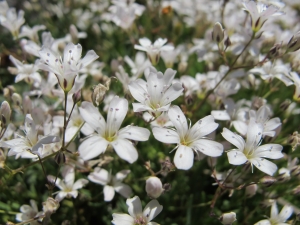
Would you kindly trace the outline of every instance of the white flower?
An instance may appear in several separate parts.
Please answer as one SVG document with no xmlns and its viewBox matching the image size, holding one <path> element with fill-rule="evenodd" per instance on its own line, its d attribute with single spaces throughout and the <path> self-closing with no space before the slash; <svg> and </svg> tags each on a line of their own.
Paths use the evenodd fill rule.
<svg viewBox="0 0 300 225">
<path fill-rule="evenodd" d="M 8 152 L 8 156 L 11 156 L 16 155 L 16 158 L 22 157 L 23 158 L 37 158 L 36 154 L 38 154 L 40 148 L 44 148 L 43 147 L 44 144 L 48 144 L 57 142 L 61 139 L 57 136 L 49 136 L 39 137 L 38 134 L 38 130 L 36 129 L 36 125 L 33 120 L 30 114 L 26 114 L 25 124 L 25 128 L 24 132 L 26 136 L 22 136 L 17 134 L 18 138 L 3 142 L 2 147 L 6 147 L 10 148 L 10 151 Z"/>
<path fill-rule="evenodd" d="M 47 177 L 48 180 L 53 183 L 55 182 L 55 185 L 62 191 L 58 191 L 56 196 L 55 199 L 56 200 L 60 202 L 62 200 L 66 197 L 70 198 L 71 197 L 76 198 L 78 194 L 78 189 L 80 189 L 88 183 L 88 180 L 84 179 L 81 179 L 77 180 L 74 184 L 75 175 L 75 171 L 73 166 L 68 165 L 64 167 L 62 172 L 63 180 L 59 179 L 61 178 L 56 178 L 55 176 L 49 175 Z"/>
<path fill-rule="evenodd" d="M 168 114 L 170 119 L 175 126 L 176 130 L 164 128 L 156 127 L 155 126 L 152 130 L 155 138 L 160 141 L 164 143 L 177 143 L 177 148 L 174 160 L 175 165 L 178 169 L 182 169 L 187 170 L 191 168 L 193 164 L 194 158 L 194 154 L 193 150 L 197 153 L 202 153 L 209 156 L 216 157 L 221 155 L 223 151 L 223 147 L 222 144 L 216 142 L 208 139 L 205 136 L 211 133 L 218 128 L 218 124 L 214 122 L 214 118 L 210 115 L 203 118 L 196 122 L 193 126 L 189 128 L 187 122 L 186 118 L 181 110 L 178 106 L 173 106 L 169 109 Z"/>
<path fill-rule="evenodd" d="M 33 83 L 35 87 L 39 87 L 40 83 L 41 83 L 42 79 L 39 73 L 37 72 L 38 68 L 36 64 L 24 64 L 22 63 L 11 55 L 10 54 L 9 58 L 16 67 L 17 68 L 9 67 L 8 68 L 9 72 L 18 76 L 15 77 L 15 83 L 19 82 L 23 80 L 28 83 L 31 84 Z"/>
<path fill-rule="evenodd" d="M 260 145 L 262 140 L 263 130 L 263 125 L 259 123 L 256 123 L 252 118 L 248 126 L 247 138 L 246 143 L 242 137 L 232 132 L 226 128 L 223 129 L 222 135 L 226 140 L 238 148 L 237 149 L 233 149 L 227 152 L 228 159 L 230 164 L 236 165 L 240 165 L 245 163 L 249 161 L 253 167 L 253 165 L 263 172 L 271 176 L 276 172 L 277 166 L 273 163 L 264 158 L 277 159 L 284 157 L 281 151 L 283 147 L 278 144 L 270 144 Z"/>
<path fill-rule="evenodd" d="M 42 212 L 39 212 L 35 201 L 34 200 L 30 200 L 30 205 L 22 205 L 20 208 L 21 213 L 16 214 L 16 220 L 20 222 L 23 222 L 34 218 L 38 216 L 42 215 Z M 41 224 L 37 221 L 34 221 L 30 222 L 30 225 L 36 225 Z"/>
<path fill-rule="evenodd" d="M 104 153 L 108 145 L 111 145 L 119 156 L 121 158 L 131 163 L 135 162 L 138 157 L 138 153 L 134 146 L 130 140 L 141 141 L 145 141 L 149 139 L 150 133 L 148 129 L 130 125 L 126 127 L 119 130 L 120 127 L 127 113 L 128 109 L 128 102 L 126 99 L 115 96 L 110 103 L 106 122 L 95 106 L 91 103 L 87 102 L 83 102 L 79 109 L 80 113 L 83 118 L 96 132 L 88 137 L 79 147 L 79 151 L 80 155 L 84 160 L 88 160 L 93 158 L 97 156 L 102 153 Z"/>
<path fill-rule="evenodd" d="M 244 10 L 249 12 L 251 19 L 252 30 L 255 32 L 259 31 L 269 17 L 273 16 L 280 15 L 282 14 L 276 6 L 272 5 L 266 5 L 260 2 L 250 1 L 246 2 L 243 2 Z"/>
<path fill-rule="evenodd" d="M 116 192 L 120 193 L 123 197 L 127 198 L 131 195 L 132 191 L 130 187 L 122 182 L 127 176 L 130 172 L 130 170 L 123 170 L 117 173 L 116 176 L 112 176 L 108 171 L 99 167 L 96 167 L 92 173 L 88 176 L 88 179 L 93 182 L 96 183 L 103 185 L 104 187 L 103 191 L 104 195 L 104 201 L 110 201 L 114 198 L 115 192 Z"/>
<path fill-rule="evenodd" d="M 149 59 L 153 65 L 157 64 L 159 60 L 161 51 L 166 51 L 173 50 L 174 48 L 174 46 L 170 45 L 165 45 L 167 41 L 167 39 L 158 38 L 152 45 L 152 42 L 147 38 L 145 37 L 140 39 L 139 40 L 140 45 L 134 45 L 134 48 L 141 51 L 145 51 L 147 54 Z"/>
<path fill-rule="evenodd" d="M 274 201 L 271 208 L 271 214 L 269 219 L 262 220 L 254 224 L 255 225 L 287 225 L 290 223 L 285 223 L 288 218 L 292 215 L 293 211 L 293 207 L 288 205 L 285 205 L 280 212 L 279 214 L 278 212 L 278 208 L 276 202 L 277 201 Z"/>
<path fill-rule="evenodd" d="M 162 211 L 163 207 L 157 200 L 153 200 L 148 203 L 145 208 L 143 212 L 141 202 L 138 196 L 136 196 L 130 199 L 127 199 L 126 203 L 128 207 L 128 211 L 130 215 L 126 214 L 113 213 L 113 218 L 112 223 L 115 225 L 158 225 L 158 223 L 154 222 L 149 222 L 153 219 Z"/>
<path fill-rule="evenodd" d="M 46 28 L 46 26 L 42 25 L 36 25 L 32 27 L 32 28 L 27 25 L 23 25 L 25 26 L 22 26 L 21 31 L 19 35 L 19 38 L 23 37 L 27 37 L 33 41 L 38 42 L 39 40 L 38 35 L 38 31 L 43 30 L 47 29 Z"/>
<path fill-rule="evenodd" d="M 58 57 L 52 50 L 47 47 L 43 47 L 39 52 L 41 59 L 39 66 L 40 69 L 47 71 L 52 72 L 57 76 L 59 84 L 64 91 L 67 92 L 71 90 L 74 84 L 76 76 L 78 75 L 79 71 L 91 63 L 99 57 L 93 50 L 88 51 L 85 57 L 81 59 L 82 48 L 80 44 L 75 45 L 70 43 L 64 48 L 64 58 Z"/>
<path fill-rule="evenodd" d="M 1 25 L 7 28 L 12 34 L 14 38 L 14 39 L 18 38 L 19 32 L 20 27 L 25 23 L 24 15 L 24 11 L 22 10 L 19 11 L 17 15 L 17 13 L 15 8 L 10 8 L 6 11 L 6 15 L 2 17 L 1 18 Z"/>
<path fill-rule="evenodd" d="M 260 123 L 263 127 L 263 136 L 267 136 L 274 137 L 276 133 L 275 130 L 277 128 L 281 125 L 280 118 L 277 117 L 275 118 L 270 119 L 271 113 L 271 111 L 269 107 L 265 105 L 263 105 L 257 111 L 257 112 L 253 110 L 250 110 L 249 114 L 251 120 L 252 117 L 254 119 L 256 123 Z"/>
<path fill-rule="evenodd" d="M 133 103 L 133 108 L 134 112 L 139 112 L 144 111 L 155 112 L 153 113 L 166 111 L 169 109 L 171 102 L 179 97 L 183 91 L 182 83 L 177 82 L 172 84 L 172 81 L 176 73 L 177 72 L 171 69 L 167 69 L 163 75 L 161 72 L 156 72 L 151 68 L 152 72 L 151 70 L 147 77 L 146 75 L 147 82 L 141 79 L 138 79 L 129 83 L 129 89 L 132 95 L 136 100 L 141 103 Z"/>
<path fill-rule="evenodd" d="M 227 120 L 231 121 L 230 126 L 233 125 L 237 132 L 238 131 L 241 135 L 246 135 L 247 131 L 247 124 L 249 107 L 242 107 L 246 101 L 242 100 L 241 100 L 236 103 L 230 98 L 228 98 L 223 100 L 223 102 L 225 110 L 213 110 L 211 111 L 211 115 L 213 115 L 216 120 L 229 121 Z"/>
</svg>

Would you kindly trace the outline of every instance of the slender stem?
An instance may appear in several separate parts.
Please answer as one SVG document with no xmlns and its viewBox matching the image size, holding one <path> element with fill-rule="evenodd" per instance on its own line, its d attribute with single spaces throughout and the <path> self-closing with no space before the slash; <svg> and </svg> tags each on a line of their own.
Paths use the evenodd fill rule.
<svg viewBox="0 0 300 225">
<path fill-rule="evenodd" d="M 0 213 L 5 214 L 15 215 L 21 212 L 15 212 L 3 210 L 0 210 Z"/>
<path fill-rule="evenodd" d="M 40 163 L 45 177 L 47 181 L 48 181 L 46 172 L 41 159 L 39 155 L 37 154 L 35 155 L 37 155 L 39 160 L 38 160 Z"/>
<path fill-rule="evenodd" d="M 60 151 L 63 150 L 64 152 L 65 148 L 65 136 L 67 124 L 67 118 L 66 120 L 67 114 L 66 116 L 67 100 L 68 92 L 64 92 L 64 98 L 65 96 L 64 101 L 64 121 L 63 130 L 63 134 L 62 147 Z"/>
<path fill-rule="evenodd" d="M 216 85 L 215 87 L 207 92 L 204 98 L 197 107 L 192 110 L 194 112 L 198 110 L 206 101 L 210 94 L 212 94 L 221 83 L 230 73 L 230 72 L 234 70 L 234 66 L 237 61 L 239 58 L 244 52 L 248 47 L 253 40 L 255 36 L 255 32 L 254 31 L 250 39 L 244 47 L 240 54 L 238 54 L 238 55 L 232 63 L 228 70 L 222 78 Z"/>
<path fill-rule="evenodd" d="M 18 225 L 29 224 L 31 222 L 35 221 L 39 219 L 41 219 L 45 217 L 45 215 L 40 215 L 42 216 L 37 217 L 24 221 L 20 223 L 19 223 L 13 225 Z"/>
<path fill-rule="evenodd" d="M 67 126 L 71 118 L 71 114 L 72 114 L 76 104 L 75 102 L 73 105 L 70 113 L 68 119 L 66 123 L 66 127 Z"/>
</svg>

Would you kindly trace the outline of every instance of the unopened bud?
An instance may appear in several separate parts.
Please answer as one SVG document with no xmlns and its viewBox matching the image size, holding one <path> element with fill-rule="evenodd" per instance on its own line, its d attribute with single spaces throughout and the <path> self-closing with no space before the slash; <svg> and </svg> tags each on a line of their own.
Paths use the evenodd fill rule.
<svg viewBox="0 0 300 225">
<path fill-rule="evenodd" d="M 75 25 L 72 24 L 69 29 L 69 30 L 72 40 L 73 43 L 77 43 L 78 41 L 78 31 Z"/>
<path fill-rule="evenodd" d="M 267 187 L 269 187 L 277 181 L 274 177 L 268 176 L 266 176 L 260 179 L 260 183 L 261 183 Z"/>
<path fill-rule="evenodd" d="M 221 24 L 218 22 L 216 23 L 215 24 L 213 28 L 212 35 L 213 42 L 214 41 L 218 43 L 220 43 L 224 38 L 224 29 L 223 29 Z"/>
<path fill-rule="evenodd" d="M 293 134 L 289 136 L 288 140 L 288 144 L 292 146 L 292 151 L 294 151 L 298 146 L 299 144 L 300 146 L 300 136 L 296 130 L 294 133 L 293 131 Z"/>
<path fill-rule="evenodd" d="M 74 104 L 79 103 L 77 102 L 81 101 L 81 90 L 78 91 L 72 95 L 72 97 Z"/>
<path fill-rule="evenodd" d="M 95 106 L 99 106 L 102 102 L 106 94 L 106 93 L 109 89 L 110 83 L 111 83 L 111 79 L 108 79 L 105 84 L 105 86 L 101 84 L 98 84 L 98 85 L 94 87 L 92 94 L 92 101 Z"/>
<path fill-rule="evenodd" d="M 58 201 L 50 197 L 48 197 L 46 201 L 42 203 L 43 207 L 43 212 L 48 214 L 52 214 L 53 213 L 58 209 L 60 205 Z"/>
<path fill-rule="evenodd" d="M 20 107 L 22 104 L 22 98 L 19 94 L 15 93 L 12 95 L 12 100 L 14 104 Z"/>
<path fill-rule="evenodd" d="M 54 157 L 56 163 L 59 165 L 64 164 L 66 162 L 66 158 L 64 153 L 60 151 L 55 155 L 55 159 Z"/>
<path fill-rule="evenodd" d="M 22 103 L 23 107 L 23 111 L 25 115 L 27 114 L 31 114 L 32 110 L 32 102 L 30 98 L 28 97 L 30 96 L 25 96 L 23 100 L 23 105 Z"/>
<path fill-rule="evenodd" d="M 295 195 L 299 195 L 300 193 L 300 185 L 298 186 L 292 190 L 292 193 Z"/>
<path fill-rule="evenodd" d="M 254 196 L 255 195 L 258 188 L 257 184 L 252 184 L 248 186 L 247 186 L 245 190 L 246 196 L 246 197 L 250 198 Z"/>
<path fill-rule="evenodd" d="M 224 41 L 225 48 L 229 48 L 228 47 L 232 45 L 230 44 L 232 44 L 230 39 L 228 36 Z"/>
<path fill-rule="evenodd" d="M 300 174 L 300 166 L 296 166 L 292 168 L 290 172 L 292 174 L 290 175 L 297 176 Z"/>
<path fill-rule="evenodd" d="M 146 189 L 147 195 L 151 198 L 157 198 L 162 194 L 164 190 L 162 186 L 162 183 L 160 179 L 156 177 L 151 177 L 146 180 Z"/>
<path fill-rule="evenodd" d="M 219 219 L 220 220 L 222 224 L 227 225 L 231 225 L 235 220 L 236 222 L 236 213 L 232 212 L 228 213 L 224 213 Z"/>
<path fill-rule="evenodd" d="M 292 52 L 296 51 L 300 49 L 300 32 L 297 32 L 289 41 L 287 45 L 287 52 Z"/>
<path fill-rule="evenodd" d="M 10 123 L 11 113 L 11 109 L 9 103 L 7 101 L 3 101 L 0 108 L 0 120 L 4 126 L 5 126 Z"/>
<path fill-rule="evenodd" d="M 186 61 L 180 61 L 178 65 L 178 71 L 181 73 L 185 72 L 187 68 L 188 64 Z"/>
<path fill-rule="evenodd" d="M 290 101 L 292 100 L 286 99 L 285 101 L 280 104 L 280 109 L 284 111 L 286 111 L 292 102 Z"/>
<path fill-rule="evenodd" d="M 14 92 L 15 94 L 15 88 L 12 86 L 10 85 L 6 87 L 3 89 L 4 96 L 6 99 L 10 99 L 13 94 Z"/>
<path fill-rule="evenodd" d="M 271 58 L 277 57 L 279 55 L 279 51 L 281 47 L 281 44 L 276 44 L 269 50 L 269 54 L 268 54 L 270 57 Z"/>
</svg>

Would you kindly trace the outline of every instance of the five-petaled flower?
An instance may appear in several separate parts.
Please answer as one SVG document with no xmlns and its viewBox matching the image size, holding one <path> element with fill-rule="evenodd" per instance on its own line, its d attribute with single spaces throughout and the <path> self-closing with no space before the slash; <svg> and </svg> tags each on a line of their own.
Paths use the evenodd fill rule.
<svg viewBox="0 0 300 225">
<path fill-rule="evenodd" d="M 81 115 L 88 125 L 90 125 L 96 132 L 88 137 L 79 147 L 79 151 L 80 155 L 84 160 L 88 160 L 93 158 L 104 152 L 107 149 L 108 145 L 111 145 L 119 156 L 121 158 L 131 163 L 135 162 L 138 157 L 138 153 L 134 146 L 130 140 L 139 141 L 147 141 L 150 135 L 150 131 L 145 128 L 129 125 L 124 128 L 120 129 L 120 127 L 127 113 L 128 109 L 128 102 L 126 99 L 115 96 L 110 103 L 106 122 L 98 110 L 92 103 L 88 102 L 83 102 L 80 108 L 79 108 Z"/>
<path fill-rule="evenodd" d="M 248 126 L 247 137 L 246 141 L 240 136 L 232 132 L 226 128 L 223 128 L 222 136 L 229 142 L 238 148 L 237 149 L 233 149 L 227 152 L 228 159 L 230 164 L 236 165 L 240 165 L 245 163 L 249 161 L 253 167 L 253 165 L 263 172 L 271 176 L 276 172 L 277 166 L 273 163 L 264 158 L 277 159 L 284 157 L 281 151 L 283 147 L 278 144 L 269 144 L 261 145 L 263 133 L 264 129 L 263 124 L 255 122 L 255 120 L 251 119 Z"/>
<path fill-rule="evenodd" d="M 176 73 L 177 72 L 171 69 L 167 69 L 163 75 L 161 72 L 156 72 L 155 68 L 150 68 L 150 71 L 148 75 L 146 75 L 147 82 L 141 79 L 138 79 L 129 83 L 129 89 L 132 95 L 136 100 L 141 103 L 133 103 L 133 108 L 134 112 L 138 112 L 147 111 L 152 114 L 155 114 L 155 116 L 159 116 L 163 111 L 167 111 L 170 106 L 172 101 L 178 98 L 184 90 L 181 83 L 177 82 L 172 84 L 173 79 Z"/>
<path fill-rule="evenodd" d="M 52 72 L 57 76 L 59 84 L 65 92 L 69 92 L 72 88 L 74 84 L 76 76 L 77 76 L 80 70 L 87 66 L 99 57 L 93 50 L 88 51 L 85 57 L 81 59 L 82 47 L 80 44 L 74 45 L 73 43 L 69 43 L 64 50 L 64 57 L 63 59 L 55 54 L 51 49 L 47 47 L 43 47 L 41 51 L 39 51 L 40 56 L 41 60 L 38 65 L 40 69 L 47 71 Z"/>
<path fill-rule="evenodd" d="M 162 211 L 163 207 L 157 200 L 153 200 L 148 203 L 145 208 L 143 212 L 141 202 L 138 196 L 134 197 L 129 199 L 127 199 L 126 203 L 128 207 L 128 211 L 130 215 L 126 214 L 113 213 L 113 218 L 112 223 L 115 225 L 159 225 L 155 222 L 151 222 L 152 218 L 153 219 Z"/>
<path fill-rule="evenodd" d="M 203 118 L 196 122 L 193 126 L 189 128 L 187 122 L 186 117 L 178 106 L 172 106 L 168 112 L 169 117 L 176 129 L 176 130 L 158 127 L 154 127 L 152 130 L 155 138 L 160 141 L 164 143 L 177 143 L 177 149 L 174 160 L 174 163 L 177 168 L 187 170 L 191 168 L 193 164 L 194 158 L 194 153 L 193 151 L 202 153 L 209 156 L 216 157 L 221 155 L 223 151 L 223 145 L 217 142 L 208 139 L 205 136 L 211 133 L 218 128 L 218 124 L 214 122 L 214 118 L 210 115 Z"/>
</svg>

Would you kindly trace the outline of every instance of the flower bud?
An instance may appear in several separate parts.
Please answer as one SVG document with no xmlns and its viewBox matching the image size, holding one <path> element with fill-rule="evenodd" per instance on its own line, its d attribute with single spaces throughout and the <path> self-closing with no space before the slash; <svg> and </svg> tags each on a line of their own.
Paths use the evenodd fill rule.
<svg viewBox="0 0 300 225">
<path fill-rule="evenodd" d="M 78 91 L 72 95 L 72 97 L 74 104 L 78 103 L 81 99 L 81 90 Z"/>
<path fill-rule="evenodd" d="M 31 114 L 32 110 L 32 102 L 30 98 L 28 97 L 30 96 L 25 96 L 23 100 L 23 105 L 22 103 L 23 107 L 23 111 L 25 115 L 27 114 Z"/>
<path fill-rule="evenodd" d="M 218 22 L 216 23 L 215 24 L 213 28 L 212 35 L 213 42 L 214 41 L 218 43 L 220 43 L 224 38 L 224 29 L 223 29 L 221 24 Z"/>
<path fill-rule="evenodd" d="M 59 165 L 64 164 L 66 162 L 66 158 L 64 153 L 60 151 L 55 155 L 55 159 L 54 157 L 56 163 Z"/>
<path fill-rule="evenodd" d="M 300 49 L 300 32 L 297 32 L 289 41 L 287 45 L 287 52 L 294 52 Z"/>
<path fill-rule="evenodd" d="M 232 44 L 230 39 L 228 36 L 224 41 L 225 48 L 229 48 L 228 47 L 232 45 L 230 44 Z"/>
<path fill-rule="evenodd" d="M 13 93 L 12 98 L 13 103 L 18 106 L 20 107 L 22 104 L 22 99 L 20 95 L 16 93 Z"/>
<path fill-rule="evenodd" d="M 245 190 L 246 196 L 249 198 L 253 197 L 255 195 L 258 188 L 257 184 L 252 184 L 248 186 L 247 186 Z"/>
<path fill-rule="evenodd" d="M 5 126 L 10 123 L 11 113 L 11 109 L 9 103 L 7 101 L 3 101 L 0 108 L 0 119 L 3 125 Z"/>
<path fill-rule="evenodd" d="M 260 179 L 260 183 L 261 183 L 267 187 L 269 187 L 277 181 L 276 178 L 270 176 L 266 176 Z"/>
<path fill-rule="evenodd" d="M 224 213 L 219 219 L 220 220 L 222 224 L 227 225 L 231 225 L 235 220 L 236 222 L 236 213 L 232 212 L 228 213 Z"/>
<path fill-rule="evenodd" d="M 59 207 L 60 205 L 58 201 L 50 197 L 48 197 L 46 201 L 42 203 L 43 205 L 43 212 L 46 214 L 51 214 L 55 212 Z"/>
<path fill-rule="evenodd" d="M 157 198 L 161 195 L 164 190 L 162 186 L 162 183 L 160 179 L 156 177 L 151 177 L 146 180 L 146 189 L 147 195 L 151 198 Z"/>
</svg>

